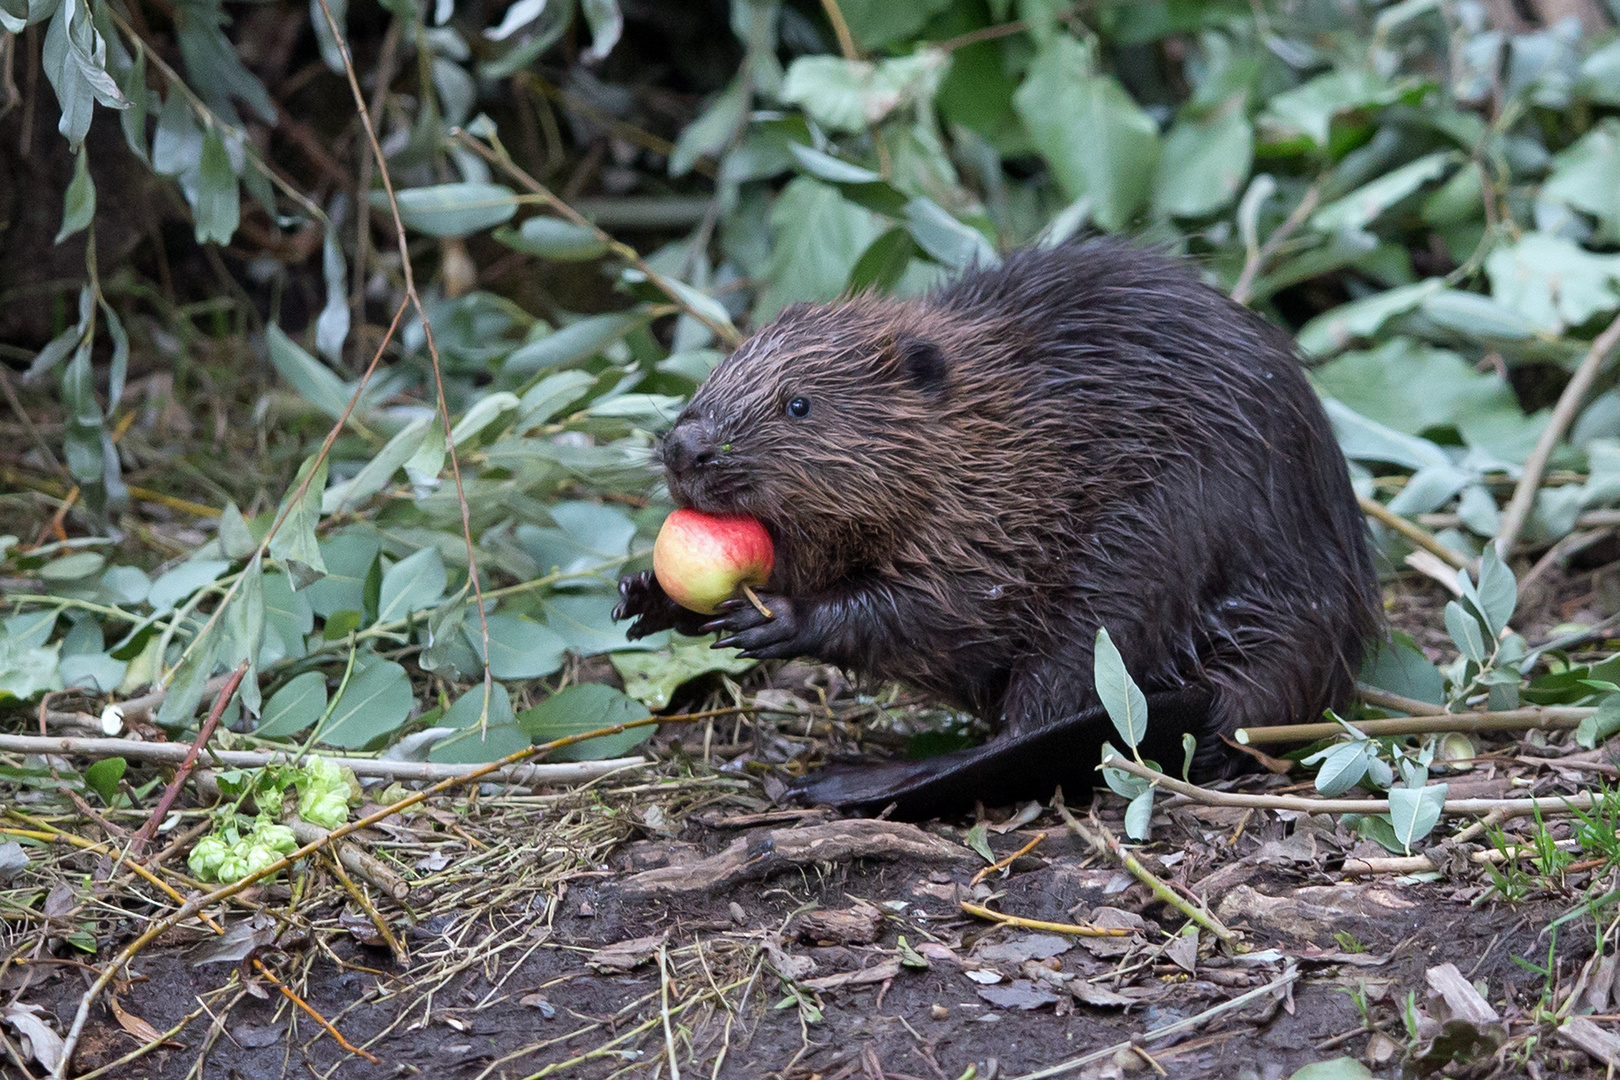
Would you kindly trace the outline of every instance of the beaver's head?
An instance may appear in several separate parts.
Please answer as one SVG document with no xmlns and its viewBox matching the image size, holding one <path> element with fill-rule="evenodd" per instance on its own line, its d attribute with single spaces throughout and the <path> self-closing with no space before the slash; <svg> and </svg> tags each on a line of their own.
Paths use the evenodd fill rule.
<svg viewBox="0 0 1620 1080">
<path fill-rule="evenodd" d="M 950 467 L 939 450 L 949 431 L 942 423 L 953 393 L 952 367 L 946 351 L 928 333 L 928 317 L 916 306 L 874 298 L 859 298 L 835 306 L 792 306 L 718 365 L 660 442 L 660 453 L 676 503 L 706 512 L 749 514 L 767 525 L 800 585 L 821 572 L 836 574 L 856 564 L 883 562 L 896 534 L 926 514 L 942 468 Z"/>
</svg>

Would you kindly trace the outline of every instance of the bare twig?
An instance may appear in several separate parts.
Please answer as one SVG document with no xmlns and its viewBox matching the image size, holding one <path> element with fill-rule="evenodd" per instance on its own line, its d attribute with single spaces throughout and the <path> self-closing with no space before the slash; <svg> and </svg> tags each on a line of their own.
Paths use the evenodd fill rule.
<svg viewBox="0 0 1620 1080">
<path fill-rule="evenodd" d="M 1005 869 L 1019 858 L 1029 853 L 1040 843 L 1046 839 L 1048 834 L 1043 831 L 1016 851 L 986 867 L 981 868 L 970 880 L 970 886 L 978 884 L 995 872 Z"/>
<path fill-rule="evenodd" d="M 1384 736 L 1462 732 L 1516 731 L 1538 729 L 1549 730 L 1566 730 L 1578 727 L 1581 721 L 1597 712 L 1594 707 L 1543 707 L 1539 706 L 1491 713 L 1433 714 L 1415 717 L 1361 720 L 1353 723 L 1354 727 L 1370 736 Z M 1243 728 L 1233 732 L 1234 740 L 1241 745 L 1273 745 L 1281 743 L 1306 743 L 1346 733 L 1343 725 L 1331 721 L 1306 724 Z"/>
<path fill-rule="evenodd" d="M 1136 775 L 1167 791 L 1182 795 L 1204 805 L 1293 811 L 1307 813 L 1380 815 L 1390 813 L 1388 799 L 1342 799 L 1213 791 L 1174 779 L 1115 753 L 1105 756 L 1102 765 Z M 1613 797 L 1591 792 L 1582 792 L 1575 795 L 1517 799 L 1454 799 L 1443 802 L 1442 814 L 1456 816 L 1475 816 L 1499 811 L 1503 819 L 1534 814 L 1549 816 L 1589 810 Z"/>
<path fill-rule="evenodd" d="M 1068 809 L 1059 795 L 1052 800 L 1052 807 L 1072 830 L 1099 854 L 1118 862 L 1149 889 L 1155 897 L 1181 912 L 1190 920 L 1213 934 L 1223 942 L 1231 943 L 1237 936 L 1210 913 L 1183 897 L 1144 866 L 1111 832 L 1100 826 L 1094 831 L 1081 824 Z"/>
<path fill-rule="evenodd" d="M 340 865 L 397 901 L 402 901 L 409 895 L 410 887 L 406 881 L 381 861 L 352 843 L 341 841 L 334 845 Z M 296 817 L 282 822 L 290 828 L 300 844 L 325 842 L 329 835 L 328 831 Z"/>
<path fill-rule="evenodd" d="M 1477 570 L 1474 561 L 1448 548 L 1426 529 L 1395 513 L 1374 499 L 1358 495 L 1358 503 L 1364 513 L 1397 532 L 1418 547 L 1434 555 L 1455 569 Z"/>
<path fill-rule="evenodd" d="M 337 1042 L 342 1049 L 363 1058 L 372 1064 L 381 1064 L 381 1059 L 363 1049 L 351 1045 L 335 1026 L 276 977 L 262 961 L 255 957 L 252 962 L 255 969 L 291 1002 L 310 1017 Z"/>
<path fill-rule="evenodd" d="M 1620 315 L 1593 342 L 1557 401 L 1550 418 L 1527 461 L 1521 476 L 1502 518 L 1496 539 L 1498 554 L 1505 560 L 1511 556 L 1529 516 L 1547 464 L 1557 444 L 1569 427 L 1608 356 L 1620 343 Z"/>
<path fill-rule="evenodd" d="M 1123 1050 L 1130 1050 L 1138 1044 L 1157 1041 L 1201 1026 L 1221 1016 L 1268 997 L 1279 994 L 1299 977 L 1297 968 L 1290 966 L 1282 975 L 1263 986 L 1256 988 L 1193 1016 L 1158 1027 L 1131 1039 L 1116 1043 L 1049 1067 L 1015 1077 L 1009 1080 L 1044 1080 L 1076 1071 L 1093 1062 L 1111 1060 Z"/>
<path fill-rule="evenodd" d="M 860 59 L 860 53 L 847 22 L 842 13 L 837 0 L 821 0 L 822 5 L 837 38 L 842 56 L 845 60 L 854 61 Z"/>
<path fill-rule="evenodd" d="M 1357 695 L 1364 703 L 1381 708 L 1398 710 L 1413 716 L 1432 715 L 1446 715 L 1448 711 L 1445 706 L 1408 697 L 1375 687 L 1362 684 L 1357 687 Z"/>
<path fill-rule="evenodd" d="M 244 659 L 229 677 L 216 697 L 214 705 L 150 816 L 130 842 L 128 856 L 132 860 L 138 860 L 144 848 L 167 815 L 191 773 L 202 749 L 207 743 L 248 669 L 248 661 Z"/>
<path fill-rule="evenodd" d="M 1231 294 L 1232 299 L 1241 304 L 1247 304 L 1252 295 L 1254 281 L 1272 256 L 1315 208 L 1320 198 L 1320 187 L 1314 184 L 1305 194 L 1286 219 L 1270 235 L 1260 248 L 1247 258 Z"/>
<path fill-rule="evenodd" d="M 146 742 L 122 739 L 22 736 L 0 734 L 0 750 L 17 753 L 78 755 L 98 758 L 115 757 L 154 762 L 182 762 L 188 752 L 187 744 Z M 529 764 L 498 770 L 490 781 L 526 786 L 593 779 L 612 772 L 647 764 L 643 757 L 629 757 L 577 763 Z M 439 781 L 467 777 L 486 766 L 444 763 L 393 761 L 370 758 L 318 755 L 328 761 L 350 769 L 356 776 L 403 780 Z M 304 765 L 317 755 L 300 756 L 286 751 L 266 752 L 213 750 L 209 758 L 231 768 L 257 768 L 272 765 Z M 662 722 L 681 722 L 679 717 L 661 717 Z"/>
<path fill-rule="evenodd" d="M 995 911 L 979 904 L 963 901 L 958 904 L 963 912 L 984 919 L 1024 929 L 1087 937 L 1113 937 L 1128 936 L 1132 931 L 1126 928 L 1114 927 L 1102 927 L 1086 924 L 1070 924 L 1030 919 Z"/>
</svg>

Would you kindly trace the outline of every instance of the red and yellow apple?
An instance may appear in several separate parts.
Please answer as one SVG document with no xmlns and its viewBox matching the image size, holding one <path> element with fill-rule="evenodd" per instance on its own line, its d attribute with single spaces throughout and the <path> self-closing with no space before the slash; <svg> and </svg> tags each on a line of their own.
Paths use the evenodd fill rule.
<svg viewBox="0 0 1620 1080">
<path fill-rule="evenodd" d="M 721 603 L 733 597 L 741 586 L 765 586 L 774 564 L 774 548 L 769 534 L 757 520 L 744 515 L 711 515 L 688 509 L 677 509 L 667 517 L 655 542 L 653 553 L 654 574 L 668 596 L 681 606 L 703 614 L 714 614 Z"/>
</svg>

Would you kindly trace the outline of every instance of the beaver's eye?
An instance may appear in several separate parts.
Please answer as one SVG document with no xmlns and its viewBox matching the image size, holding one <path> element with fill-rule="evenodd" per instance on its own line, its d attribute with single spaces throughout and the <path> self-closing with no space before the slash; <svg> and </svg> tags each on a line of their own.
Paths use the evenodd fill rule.
<svg viewBox="0 0 1620 1080">
<path fill-rule="evenodd" d="M 811 409 L 811 402 L 805 397 L 800 396 L 792 398 L 788 401 L 785 408 L 788 416 L 794 418 L 804 418 L 810 415 Z"/>
</svg>

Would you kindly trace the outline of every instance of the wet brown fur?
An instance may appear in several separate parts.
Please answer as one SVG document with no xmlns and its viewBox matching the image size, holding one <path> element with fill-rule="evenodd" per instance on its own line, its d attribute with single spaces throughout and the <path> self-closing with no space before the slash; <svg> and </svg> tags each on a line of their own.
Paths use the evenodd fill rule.
<svg viewBox="0 0 1620 1080">
<path fill-rule="evenodd" d="M 771 590 L 795 605 L 792 640 L 768 642 L 759 655 L 788 655 L 788 646 L 858 671 L 903 681 L 984 716 L 1015 735 L 1066 723 L 1095 703 L 1091 652 L 1098 626 L 1105 626 L 1145 691 L 1208 687 L 1214 702 L 1202 724 L 1204 772 L 1223 769 L 1217 735 L 1241 726 L 1299 721 L 1346 701 L 1365 646 L 1381 625 L 1378 591 L 1344 461 L 1285 335 L 1163 258 L 1113 241 L 1019 253 L 917 301 L 861 296 L 837 304 L 792 306 L 719 365 L 679 418 L 673 438 L 712 454 L 702 465 L 670 462 L 669 487 L 678 502 L 706 511 L 751 513 L 765 524 L 779 545 Z M 808 418 L 789 417 L 785 404 L 800 395 L 812 403 Z"/>
</svg>

